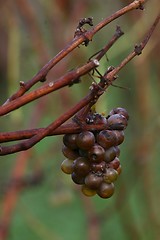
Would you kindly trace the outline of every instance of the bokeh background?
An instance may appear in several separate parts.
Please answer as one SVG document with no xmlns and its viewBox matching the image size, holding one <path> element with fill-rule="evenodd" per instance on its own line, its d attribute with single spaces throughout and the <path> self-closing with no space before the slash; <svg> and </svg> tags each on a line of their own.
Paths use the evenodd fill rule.
<svg viewBox="0 0 160 240">
<path fill-rule="evenodd" d="M 61 152 L 62 136 L 50 137 L 45 139 L 28 151 L 1 157 L 0 162 L 0 207 L 1 219 L 0 228 L 5 234 L 0 239 L 15 240 L 83 240 L 99 240 L 103 239 L 118 240 L 138 239 L 143 240 L 159 239 L 160 233 L 160 209 L 159 205 L 160 199 L 160 163 L 159 159 L 160 153 L 160 112 L 159 108 L 160 100 L 160 32 L 158 26 L 142 55 L 138 56 L 120 72 L 116 84 L 125 88 L 123 89 L 111 86 L 97 104 L 97 111 L 108 113 L 112 108 L 120 106 L 126 108 L 130 116 L 129 125 L 125 132 L 125 141 L 121 146 L 121 153 L 120 158 L 123 172 L 116 183 L 116 190 L 112 198 L 104 200 L 98 197 L 88 198 L 83 196 L 68 176 L 62 173 L 60 169 L 61 162 L 64 158 Z M 0 0 L 0 104 L 4 103 L 6 99 L 18 89 L 19 81 L 26 81 L 30 79 L 38 72 L 40 68 L 59 52 L 73 37 L 75 29 L 80 18 L 92 16 L 95 24 L 127 4 L 132 2 L 128 0 L 124 1 L 120 0 L 113 1 L 109 0 L 75 0 L 26 0 L 4 1 Z M 125 34 L 110 50 L 100 64 L 99 70 L 102 74 L 110 65 L 117 66 L 126 55 L 133 50 L 135 44 L 140 42 L 158 14 L 159 0 L 147 1 L 144 11 L 135 10 L 116 20 L 100 31 L 93 39 L 88 47 L 82 46 L 76 49 L 50 71 L 47 77 L 48 81 L 55 79 L 69 70 L 86 62 L 90 56 L 103 47 L 115 32 L 116 25 L 120 25 Z M 52 93 L 23 107 L 0 119 L 1 131 L 12 131 L 46 126 L 61 114 L 80 100 L 87 92 L 92 80 L 86 75 L 81 84 Z M 17 190 L 11 186 L 14 176 L 23 177 L 33 176 L 38 173 L 42 173 L 43 177 L 36 185 Z"/>
</svg>

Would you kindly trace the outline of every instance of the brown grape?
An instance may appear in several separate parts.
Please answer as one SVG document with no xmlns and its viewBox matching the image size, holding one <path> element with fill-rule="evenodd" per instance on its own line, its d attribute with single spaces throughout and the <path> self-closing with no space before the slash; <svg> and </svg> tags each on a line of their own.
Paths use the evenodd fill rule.
<svg viewBox="0 0 160 240">
<path fill-rule="evenodd" d="M 116 181 L 118 177 L 118 173 L 115 169 L 111 168 L 108 168 L 107 167 L 106 172 L 103 176 L 103 178 L 104 182 L 109 183 Z"/>
<path fill-rule="evenodd" d="M 77 138 L 76 143 L 79 148 L 83 150 L 88 150 L 93 146 L 95 142 L 95 138 L 93 133 L 89 131 L 83 131 L 85 132 L 80 132 L 82 133 L 78 134 Z"/>
<path fill-rule="evenodd" d="M 73 182 L 77 184 L 81 185 L 85 183 L 85 177 L 81 176 L 74 172 L 71 174 L 71 175 Z"/>
<path fill-rule="evenodd" d="M 120 161 L 118 157 L 115 157 L 112 161 L 107 164 L 109 166 L 107 167 L 114 168 L 116 171 L 120 165 Z"/>
<path fill-rule="evenodd" d="M 110 111 L 109 115 L 119 114 L 124 116 L 128 121 L 129 119 L 129 115 L 126 109 L 125 108 L 117 107 L 119 108 L 115 108 Z"/>
<path fill-rule="evenodd" d="M 103 161 L 105 156 L 105 152 L 104 148 L 97 144 L 96 144 L 92 146 L 88 152 L 88 157 L 90 161 L 94 163 L 95 161 L 95 163 L 99 163 Z"/>
<path fill-rule="evenodd" d="M 106 149 L 110 148 L 110 147 L 115 145 L 116 143 L 116 136 L 114 132 L 109 130 L 102 130 L 97 136 L 97 143 L 102 146 L 102 147 Z"/>
<path fill-rule="evenodd" d="M 114 184 L 112 183 L 108 183 L 102 182 L 100 186 L 97 191 L 97 194 L 102 198 L 110 198 L 114 193 Z"/>
<path fill-rule="evenodd" d="M 90 189 L 88 186 L 84 185 L 83 184 L 81 190 L 84 195 L 90 197 L 96 195 L 96 191 L 94 189 Z"/>
<path fill-rule="evenodd" d="M 65 134 L 63 137 L 63 141 L 64 145 L 68 147 L 69 148 L 75 150 L 73 149 L 77 149 L 76 138 L 77 140 L 77 134 Z"/>
<path fill-rule="evenodd" d="M 118 114 L 113 114 L 115 115 L 111 115 L 108 119 L 108 125 L 110 129 L 115 130 L 123 130 L 127 127 L 128 123 L 126 118 L 122 115 Z"/>
<path fill-rule="evenodd" d="M 114 130 L 114 132 L 116 136 L 116 145 L 120 145 L 124 140 L 124 131 L 116 130 Z"/>
<path fill-rule="evenodd" d="M 78 151 L 76 150 L 74 150 L 64 145 L 62 147 L 62 152 L 65 157 L 73 160 L 79 157 Z"/>
<path fill-rule="evenodd" d="M 116 156 L 117 155 L 117 151 L 115 147 L 113 147 L 115 146 L 111 147 L 105 151 L 105 156 L 104 159 L 106 163 L 107 161 L 107 163 L 112 161 Z"/>
<path fill-rule="evenodd" d="M 73 171 L 73 160 L 67 159 L 66 159 L 62 162 L 61 166 L 61 170 L 65 173 L 68 174 L 71 174 Z"/>
<path fill-rule="evenodd" d="M 74 172 L 81 176 L 85 176 L 89 173 L 90 169 L 90 164 L 87 158 L 83 157 L 81 157 L 77 158 L 75 161 L 74 159 L 73 166 Z"/>
<path fill-rule="evenodd" d="M 88 174 L 85 179 L 85 185 L 90 188 L 93 189 L 97 189 L 99 187 L 103 180 L 103 177 L 91 172 L 91 173 Z"/>
</svg>

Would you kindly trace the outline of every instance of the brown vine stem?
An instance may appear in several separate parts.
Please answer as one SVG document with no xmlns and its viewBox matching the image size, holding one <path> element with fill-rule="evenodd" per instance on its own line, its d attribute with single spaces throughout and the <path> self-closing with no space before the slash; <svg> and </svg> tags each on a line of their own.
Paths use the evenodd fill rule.
<svg viewBox="0 0 160 240">
<path fill-rule="evenodd" d="M 39 133 L 44 131 L 45 128 L 36 128 L 38 129 L 21 130 L 13 132 L 1 132 L 0 135 L 0 143 L 1 143 L 20 140 L 24 139 L 28 139 Z M 65 124 L 57 128 L 48 134 L 47 136 L 63 135 L 65 134 L 78 133 L 81 131 L 81 127 L 75 123 L 73 122 L 71 123 Z M 92 130 L 99 131 L 107 128 L 106 124 L 101 123 L 99 124 L 87 124 L 83 125 L 83 130 L 92 131 Z"/>
<path fill-rule="evenodd" d="M 144 37 L 144 39 L 139 45 L 135 45 L 135 47 L 133 51 L 119 64 L 119 66 L 114 69 L 110 72 L 106 74 L 105 78 L 108 79 L 109 83 L 111 80 L 111 82 L 113 81 L 113 77 L 130 61 L 136 56 L 141 54 L 142 52 L 142 51 L 148 42 L 152 34 L 160 20 L 160 15 L 159 13 L 151 27 Z"/>
<path fill-rule="evenodd" d="M 99 65 L 99 63 L 98 62 L 93 60 L 81 67 L 69 72 L 55 81 L 50 82 L 39 88 L 12 101 L 7 104 L 2 106 L 0 109 L 0 116 L 4 115 L 36 99 L 48 94 L 72 83 L 73 80 L 78 78 Z"/>
<path fill-rule="evenodd" d="M 85 34 L 87 38 L 87 39 L 91 40 L 92 38 L 95 34 L 97 32 L 102 28 L 117 18 L 118 18 L 122 15 L 126 14 L 128 12 L 134 9 L 139 9 L 143 10 L 143 6 L 146 2 L 148 0 L 136 0 L 134 1 L 128 5 L 111 15 L 110 17 L 105 19 L 98 24 Z"/>
<path fill-rule="evenodd" d="M 31 148 L 33 146 L 38 142 L 45 137 L 51 132 L 57 128 L 74 115 L 81 109 L 92 101 L 93 101 L 93 105 L 98 98 L 100 94 L 99 86 L 94 84 L 92 90 L 90 90 L 89 94 L 80 101 L 73 107 L 70 109 L 47 127 L 42 131 L 28 140 L 26 140 L 17 144 L 10 146 L 1 146 L 0 149 L 0 155 L 5 155 L 17 152 Z"/>
<path fill-rule="evenodd" d="M 142 51 L 148 42 L 152 34 L 160 19 L 160 15 L 158 15 L 156 19 L 144 38 L 144 39 L 139 45 L 135 46 L 135 47 L 134 51 L 125 58 L 119 65 L 119 66 L 110 72 L 105 74 L 101 79 L 100 83 L 98 84 L 92 84 L 92 89 L 91 87 L 90 91 L 87 96 L 82 99 L 82 100 L 69 110 L 52 123 L 47 127 L 45 128 L 40 132 L 29 139 L 14 145 L 10 146 L 1 146 L 0 151 L 0 155 L 5 155 L 29 149 L 30 148 L 49 134 L 61 125 L 84 107 L 90 104 L 90 106 L 95 103 L 98 99 L 105 91 L 105 89 L 109 87 L 115 79 L 115 74 L 117 74 L 122 68 L 123 67 L 136 56 L 141 54 Z"/>
<path fill-rule="evenodd" d="M 23 85 L 20 85 L 20 87 L 18 91 L 14 94 L 7 100 L 5 105 L 7 106 L 8 103 L 15 99 L 20 97 L 34 85 L 38 82 L 43 81 L 45 80 L 48 73 L 56 64 L 66 56 L 73 50 L 78 46 L 87 40 L 91 41 L 94 35 L 101 29 L 108 24 L 114 20 L 130 11 L 138 8 L 142 9 L 142 5 L 147 1 L 145 0 L 135 0 L 130 4 L 123 8 L 119 10 L 110 16 L 106 18 L 99 23 L 89 31 L 87 31 L 84 33 L 80 35 L 75 37 L 71 42 L 69 42 L 67 46 L 62 50 L 52 59 L 45 65 L 42 68 L 33 78 L 25 83 L 23 81 Z"/>
<path fill-rule="evenodd" d="M 34 100 L 50 93 L 70 84 L 71 84 L 75 81 L 74 80 L 87 73 L 91 70 L 95 68 L 99 65 L 99 61 L 104 55 L 113 45 L 123 33 L 120 28 L 121 27 L 117 27 L 116 32 L 113 36 L 112 38 L 106 45 L 98 54 L 96 58 L 96 62 L 95 59 L 91 60 L 87 63 L 80 67 L 74 70 L 67 73 L 66 74 L 55 81 L 50 82 L 39 88 L 14 100 L 13 100 L 7 104 L 4 104 L 4 105 L 0 107 L 0 116 L 1 116 L 10 112 Z"/>
</svg>

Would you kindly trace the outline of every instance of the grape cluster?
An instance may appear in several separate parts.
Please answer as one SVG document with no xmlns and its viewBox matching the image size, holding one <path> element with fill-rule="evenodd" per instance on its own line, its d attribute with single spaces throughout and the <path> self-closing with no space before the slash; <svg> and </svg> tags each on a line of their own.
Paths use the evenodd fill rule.
<svg viewBox="0 0 160 240">
<path fill-rule="evenodd" d="M 127 112 L 124 108 L 118 108 L 112 109 L 107 118 L 101 115 L 96 113 L 86 119 L 87 124 L 103 122 L 106 126 L 106 129 L 99 131 L 83 131 L 78 134 L 68 134 L 64 135 L 63 140 L 63 144 L 62 151 L 66 159 L 62 162 L 61 167 L 62 171 L 67 174 L 71 174 L 73 182 L 82 186 L 81 190 L 84 195 L 89 196 L 93 196 L 97 194 L 102 198 L 108 198 L 112 196 L 114 192 L 114 183 L 117 179 L 121 172 L 121 166 L 119 158 L 120 152 L 119 146 L 124 140 L 124 129 L 127 127 L 129 116 Z"/>
</svg>

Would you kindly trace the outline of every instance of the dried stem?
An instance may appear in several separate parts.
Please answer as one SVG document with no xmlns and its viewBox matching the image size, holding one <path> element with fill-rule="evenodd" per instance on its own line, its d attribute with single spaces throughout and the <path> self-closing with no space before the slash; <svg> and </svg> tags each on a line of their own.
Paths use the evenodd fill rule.
<svg viewBox="0 0 160 240">
<path fill-rule="evenodd" d="M 117 28 L 116 32 L 112 38 L 106 46 L 100 51 L 99 52 L 96 58 L 98 61 L 96 61 L 95 60 L 91 60 L 87 63 L 80 67 L 74 70 L 67 73 L 66 74 L 55 81 L 50 82 L 39 88 L 12 101 L 7 103 L 0 107 L 0 116 L 1 116 L 10 112 L 36 99 L 48 94 L 61 88 L 65 86 L 67 86 L 73 84 L 75 79 L 77 79 L 83 75 L 89 72 L 93 69 L 97 67 L 99 64 L 98 62 L 112 46 L 118 39 L 124 33 L 119 29 L 121 28 Z M 21 87 L 25 86 L 21 83 Z"/>
<path fill-rule="evenodd" d="M 106 18 L 99 23 L 89 31 L 86 31 L 86 32 L 79 35 L 76 35 L 74 39 L 70 42 L 69 42 L 67 46 L 45 65 L 43 67 L 32 79 L 20 86 L 20 89 L 14 94 L 6 101 L 6 104 L 11 101 L 21 96 L 27 91 L 34 85 L 38 82 L 42 82 L 45 80 L 48 73 L 54 66 L 72 51 L 81 44 L 85 43 L 86 39 L 90 41 L 91 41 L 93 37 L 98 31 L 117 18 L 125 14 L 130 11 L 138 8 L 142 9 L 142 5 L 147 1 L 145 0 L 136 0 L 132 2 L 132 3 L 116 12 L 110 16 Z"/>
<path fill-rule="evenodd" d="M 113 77 L 127 64 L 136 56 L 141 54 L 142 52 L 142 51 L 148 42 L 152 34 L 156 27 L 159 22 L 160 18 L 160 13 L 156 18 L 153 24 L 149 30 L 144 37 L 144 38 L 140 44 L 139 45 L 135 45 L 135 47 L 133 51 L 118 65 L 120 66 L 118 66 L 110 72 L 106 74 L 108 75 L 105 77 L 109 80 L 107 81 L 113 81 Z"/>
<path fill-rule="evenodd" d="M 0 135 L 0 143 L 5 142 L 15 141 L 24 139 L 28 139 L 39 133 L 44 131 L 45 128 L 36 128 L 38 129 L 33 129 L 21 130 L 14 132 L 1 132 Z M 77 125 L 76 123 L 72 122 L 73 123 L 64 124 L 61 126 L 57 128 L 48 134 L 47 136 L 63 135 L 66 134 L 79 133 L 81 130 L 81 126 Z M 87 124 L 83 125 L 83 130 L 89 130 L 87 131 L 98 130 L 102 130 L 107 128 L 106 124 L 100 123 L 98 124 Z"/>
<path fill-rule="evenodd" d="M 90 93 L 72 108 L 70 109 L 47 127 L 43 129 L 44 130 L 40 132 L 36 135 L 35 135 L 30 139 L 19 143 L 12 146 L 6 146 L 8 147 L 2 146 L 1 145 L 0 151 L 0 155 L 4 155 L 13 153 L 28 149 L 35 145 L 38 142 L 45 137 L 51 132 L 57 128 L 74 115 L 81 109 L 92 101 L 95 103 L 95 98 L 97 101 L 98 95 L 94 93 L 97 91 L 97 87 L 99 89 L 98 85 L 94 87 Z"/>
</svg>

